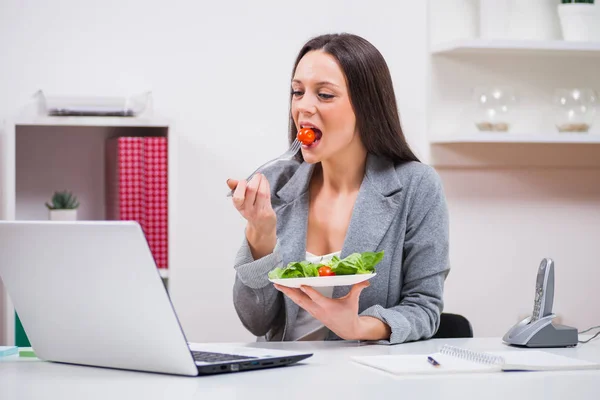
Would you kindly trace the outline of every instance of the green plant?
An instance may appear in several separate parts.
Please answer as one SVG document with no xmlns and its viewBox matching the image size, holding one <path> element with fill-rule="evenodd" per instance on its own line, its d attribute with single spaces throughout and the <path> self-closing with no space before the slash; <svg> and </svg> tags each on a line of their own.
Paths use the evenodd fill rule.
<svg viewBox="0 0 600 400">
<path fill-rule="evenodd" d="M 47 208 L 51 210 L 68 209 L 76 209 L 79 207 L 79 203 L 76 197 L 72 195 L 72 193 L 65 190 L 63 191 L 57 191 L 53 194 L 50 205 L 47 201 L 45 204 Z"/>
<path fill-rule="evenodd" d="M 562 4 L 577 3 L 581 3 L 594 4 L 594 0 L 562 0 Z"/>
</svg>

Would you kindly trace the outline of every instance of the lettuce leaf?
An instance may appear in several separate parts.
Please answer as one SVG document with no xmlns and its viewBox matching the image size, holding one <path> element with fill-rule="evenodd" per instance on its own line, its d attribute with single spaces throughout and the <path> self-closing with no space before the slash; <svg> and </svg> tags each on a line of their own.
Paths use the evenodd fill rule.
<svg viewBox="0 0 600 400">
<path fill-rule="evenodd" d="M 318 270 L 321 266 L 326 265 L 330 266 L 333 272 L 338 275 L 370 274 L 375 272 L 375 266 L 383 259 L 384 251 L 379 252 L 373 252 L 353 253 L 342 259 L 336 256 L 333 257 L 329 263 L 324 263 L 314 264 L 307 261 L 291 262 L 284 268 L 278 267 L 268 273 L 269 279 L 279 279 L 309 277 L 319 277 Z"/>
<path fill-rule="evenodd" d="M 374 266 L 380 262 L 383 259 L 384 253 L 383 251 L 379 252 L 365 252 L 361 254 L 362 260 L 365 266 L 366 271 L 367 270 L 374 271 Z"/>
<path fill-rule="evenodd" d="M 286 268 L 282 268 L 278 267 L 268 273 L 268 277 L 272 279 L 299 278 L 300 277 L 314 277 L 318 276 L 318 268 L 320 265 L 313 264 L 307 261 L 302 261 L 300 262 L 295 262 L 289 263 Z"/>
<path fill-rule="evenodd" d="M 382 251 L 377 253 L 373 252 L 353 253 L 342 260 L 338 261 L 335 265 L 332 265 L 332 270 L 338 275 L 368 274 L 375 273 L 375 265 L 379 263 L 383 258 L 384 252 Z"/>
</svg>

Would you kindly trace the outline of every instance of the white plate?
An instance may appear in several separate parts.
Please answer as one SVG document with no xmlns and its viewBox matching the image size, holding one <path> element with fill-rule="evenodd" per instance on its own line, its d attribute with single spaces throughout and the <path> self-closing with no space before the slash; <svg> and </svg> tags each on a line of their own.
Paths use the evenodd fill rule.
<svg viewBox="0 0 600 400">
<path fill-rule="evenodd" d="M 325 287 L 342 286 L 353 285 L 364 281 L 374 277 L 376 273 L 370 274 L 341 275 L 337 276 L 310 277 L 277 279 L 268 279 L 273 283 L 292 288 L 299 288 L 301 285 L 315 287 Z"/>
</svg>

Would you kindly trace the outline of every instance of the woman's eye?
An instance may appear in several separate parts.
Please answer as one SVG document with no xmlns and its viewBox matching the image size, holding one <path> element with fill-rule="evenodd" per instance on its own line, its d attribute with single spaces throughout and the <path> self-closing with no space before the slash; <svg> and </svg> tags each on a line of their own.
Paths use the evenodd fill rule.
<svg viewBox="0 0 600 400">
<path fill-rule="evenodd" d="M 303 92 L 301 91 L 296 90 L 292 90 L 291 94 L 295 97 L 302 96 Z"/>
<path fill-rule="evenodd" d="M 334 95 L 324 93 L 320 93 L 319 96 L 321 98 L 325 100 L 333 99 Z"/>
</svg>

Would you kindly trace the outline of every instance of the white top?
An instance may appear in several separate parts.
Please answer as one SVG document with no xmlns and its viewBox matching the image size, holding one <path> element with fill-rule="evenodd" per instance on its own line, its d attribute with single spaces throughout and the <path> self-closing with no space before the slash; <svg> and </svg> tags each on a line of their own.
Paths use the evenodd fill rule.
<svg viewBox="0 0 600 400">
<path fill-rule="evenodd" d="M 291 340 L 306 341 L 313 341 L 324 340 L 328 332 L 328 330 L 321 322 L 310 315 L 307 311 L 302 308 L 300 308 L 298 312 L 296 322 L 290 333 Z M 305 260 L 316 264 L 329 262 L 334 256 L 340 256 L 341 251 L 336 252 L 321 256 L 314 255 L 310 252 L 306 252 Z M 333 291 L 333 287 L 315 287 L 315 289 L 325 296 L 331 298 Z"/>
</svg>

